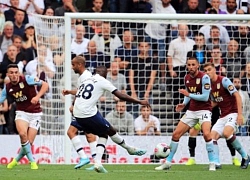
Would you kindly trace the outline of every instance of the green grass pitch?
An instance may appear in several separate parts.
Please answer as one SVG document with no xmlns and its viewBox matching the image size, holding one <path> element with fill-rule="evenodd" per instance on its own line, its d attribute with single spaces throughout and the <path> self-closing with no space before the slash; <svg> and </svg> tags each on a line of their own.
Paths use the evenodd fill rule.
<svg viewBox="0 0 250 180">
<path fill-rule="evenodd" d="M 0 180 L 14 180 L 16 179 L 21 180 L 86 180 L 149 180 L 212 180 L 250 180 L 250 169 L 243 170 L 238 167 L 231 165 L 223 165 L 223 169 L 212 172 L 208 171 L 208 165 L 196 165 L 192 166 L 178 165 L 173 165 L 171 169 L 167 171 L 155 171 L 154 167 L 158 166 L 158 163 L 153 165 L 104 165 L 108 172 L 107 174 L 100 174 L 94 171 L 87 171 L 83 168 L 76 170 L 74 169 L 74 165 L 39 165 L 39 170 L 31 170 L 29 165 L 19 165 L 12 169 L 7 169 L 5 165 L 0 165 Z M 85 167 L 89 167 L 89 165 Z"/>
</svg>

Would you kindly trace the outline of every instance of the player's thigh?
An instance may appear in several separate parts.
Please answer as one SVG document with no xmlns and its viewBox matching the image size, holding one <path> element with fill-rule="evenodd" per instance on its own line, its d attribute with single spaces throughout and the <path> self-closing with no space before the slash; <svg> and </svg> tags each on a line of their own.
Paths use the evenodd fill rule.
<svg viewBox="0 0 250 180">
<path fill-rule="evenodd" d="M 212 128 L 212 132 L 214 131 L 218 133 L 220 137 L 223 137 L 223 133 L 226 122 L 226 119 L 225 118 L 221 118 L 217 120 L 217 121 Z M 214 134 L 215 134 L 215 133 L 211 133 Z M 214 138 L 213 136 L 212 138 Z"/>
<path fill-rule="evenodd" d="M 236 130 L 237 126 L 237 118 L 238 114 L 236 113 L 232 113 L 224 117 L 226 120 L 226 122 L 223 133 L 223 136 L 226 138 L 230 137 Z"/>
<path fill-rule="evenodd" d="M 191 127 L 187 124 L 181 121 L 180 121 L 177 126 L 173 133 L 172 138 L 174 140 L 178 141 L 182 135 L 186 133 L 190 128 Z"/>
<path fill-rule="evenodd" d="M 37 130 L 37 132 L 40 127 L 40 125 L 42 120 L 41 116 L 42 118 L 42 113 L 27 113 L 28 118 L 29 122 L 29 128 L 32 128 Z"/>
<path fill-rule="evenodd" d="M 72 122 L 67 131 L 68 138 L 69 137 L 71 139 L 77 135 L 78 131 L 78 130 L 74 125 L 73 127 Z"/>
<path fill-rule="evenodd" d="M 96 135 L 95 135 L 91 133 L 85 133 L 86 137 L 86 138 L 89 144 L 90 143 L 96 141 Z"/>
<path fill-rule="evenodd" d="M 29 118 L 25 112 L 21 111 L 16 111 L 15 122 L 17 130 L 20 135 L 27 134 L 27 132 L 29 125 Z"/>
<path fill-rule="evenodd" d="M 198 118 L 196 117 L 195 112 L 187 110 L 185 114 L 184 114 L 180 120 L 180 122 L 184 123 L 185 124 L 189 127 L 191 128 L 195 126 L 198 122 Z"/>
<path fill-rule="evenodd" d="M 196 128 L 191 128 L 189 131 L 189 136 L 192 137 L 196 137 L 199 133 L 200 130 L 194 129 Z"/>
<path fill-rule="evenodd" d="M 211 111 L 207 110 L 199 110 L 201 111 L 196 111 L 195 114 L 196 118 L 200 119 L 199 120 L 200 125 L 201 123 L 201 128 L 204 122 L 209 122 L 211 127 L 211 118 L 212 114 Z"/>
</svg>

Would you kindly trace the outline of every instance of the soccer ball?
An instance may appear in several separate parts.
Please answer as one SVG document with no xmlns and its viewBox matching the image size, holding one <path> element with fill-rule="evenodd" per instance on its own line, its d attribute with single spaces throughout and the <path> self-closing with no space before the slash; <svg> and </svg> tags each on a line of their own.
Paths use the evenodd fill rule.
<svg viewBox="0 0 250 180">
<path fill-rule="evenodd" d="M 159 158 L 164 158 L 168 157 L 168 156 L 170 153 L 170 147 L 165 143 L 160 143 L 158 144 L 157 144 L 154 150 L 155 156 Z"/>
</svg>

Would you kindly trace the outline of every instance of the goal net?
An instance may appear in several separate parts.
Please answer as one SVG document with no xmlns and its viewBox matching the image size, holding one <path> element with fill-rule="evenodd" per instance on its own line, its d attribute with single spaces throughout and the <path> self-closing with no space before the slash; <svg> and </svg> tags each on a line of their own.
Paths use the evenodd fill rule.
<svg viewBox="0 0 250 180">
<path fill-rule="evenodd" d="M 154 122 L 156 128 L 150 129 L 145 135 L 171 135 L 181 115 L 175 112 L 175 105 L 182 102 L 183 98 L 178 92 L 178 88 L 184 88 L 183 79 L 186 73 L 185 63 L 188 57 L 196 56 L 202 66 L 206 62 L 214 62 L 219 74 L 226 75 L 237 84 L 242 80 L 241 89 L 250 95 L 247 73 L 250 77 L 250 53 L 249 28 L 247 24 L 250 20 L 249 16 L 243 15 L 184 15 L 178 14 L 170 16 L 166 14 L 102 14 L 66 13 L 65 17 L 42 16 L 34 15 L 38 49 L 38 56 L 46 56 L 45 61 L 51 61 L 50 73 L 45 74 L 45 80 L 50 84 L 50 90 L 42 100 L 44 115 L 40 133 L 42 138 L 41 143 L 59 143 L 63 146 L 55 146 L 54 152 L 58 152 L 58 157 L 64 156 L 71 146 L 67 139 L 66 131 L 71 121 L 71 115 L 68 110 L 72 100 L 70 96 L 62 97 L 61 89 L 75 89 L 77 77 L 71 69 L 71 59 L 78 55 L 86 57 L 86 67 L 94 74 L 96 66 L 104 65 L 110 70 L 107 78 L 120 90 L 140 99 L 147 98 L 151 105 L 151 114 L 157 118 L 150 116 L 149 120 Z M 98 103 L 98 107 L 103 116 L 107 118 L 122 135 L 136 135 L 136 133 L 145 129 L 147 123 L 140 122 L 140 116 L 143 112 L 140 106 L 127 103 L 125 110 L 112 94 L 105 93 Z M 245 124 L 239 130 L 238 135 L 248 135 L 249 98 L 244 105 Z M 56 139 L 50 140 L 47 135 L 56 135 Z M 41 52 L 45 50 L 47 55 Z M 123 110 L 127 112 L 125 116 Z"/>
</svg>

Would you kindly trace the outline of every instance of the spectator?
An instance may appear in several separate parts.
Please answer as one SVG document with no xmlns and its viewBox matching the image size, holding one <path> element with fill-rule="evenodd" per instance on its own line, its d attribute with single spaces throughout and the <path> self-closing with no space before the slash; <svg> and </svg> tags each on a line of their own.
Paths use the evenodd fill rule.
<svg viewBox="0 0 250 180">
<path fill-rule="evenodd" d="M 17 53 L 16 60 L 17 58 L 18 62 L 22 62 L 24 67 L 25 67 L 28 61 L 30 61 L 32 56 L 31 55 L 32 51 L 29 49 L 25 51 L 22 47 L 22 38 L 20 36 L 14 35 L 13 38 L 13 44 L 17 49 Z"/>
<path fill-rule="evenodd" d="M 152 11 L 152 5 L 148 2 L 147 1 L 133 0 L 133 3 L 131 8 L 132 8 L 131 12 L 134 13 L 151 13 Z M 109 11 L 112 12 L 112 10 Z"/>
<path fill-rule="evenodd" d="M 84 53 L 88 52 L 87 47 L 90 40 L 86 38 L 84 38 L 85 32 L 85 27 L 83 25 L 79 24 L 77 25 L 76 26 L 76 34 L 75 38 L 72 39 L 71 46 L 71 55 L 72 53 L 71 59 L 75 58 L 74 57 Z"/>
<path fill-rule="evenodd" d="M 104 4 L 103 0 L 92 0 L 93 4 L 93 7 L 83 12 L 98 13 L 108 12 L 106 11 L 108 10 L 103 9 L 103 4 Z"/>
<path fill-rule="evenodd" d="M 38 0 L 21 0 L 20 3 L 20 7 L 24 7 L 24 9 L 29 15 L 29 19 L 30 17 L 30 15 L 33 14 L 42 14 L 44 9 L 45 9 L 44 5 L 44 1 Z"/>
<path fill-rule="evenodd" d="M 0 35 L 2 35 L 4 27 L 5 19 L 4 15 L 0 10 Z"/>
<path fill-rule="evenodd" d="M 109 6 L 110 12 L 115 13 L 128 13 L 130 8 L 130 1 L 128 0 L 109 0 Z M 136 0 L 133 0 L 133 2 L 136 2 Z"/>
<path fill-rule="evenodd" d="M 110 22 L 103 22 L 102 25 L 102 34 L 95 34 L 92 39 L 92 40 L 96 42 L 97 47 L 97 51 L 104 53 L 104 55 L 111 59 L 109 60 L 112 61 L 114 60 L 115 50 L 122 45 L 122 43 L 120 39 L 117 34 L 111 34 L 111 27 Z"/>
<path fill-rule="evenodd" d="M 19 5 L 20 4 L 20 0 L 10 0 L 11 7 L 8 11 L 7 9 L 4 13 L 6 22 L 7 21 L 12 21 L 14 24 L 15 18 L 14 20 L 15 15 L 15 11 L 18 10 L 22 10 L 25 14 L 24 20 L 23 23 L 25 24 L 29 23 L 28 15 L 27 14 L 25 10 L 21 9 L 18 8 L 23 6 Z"/>
<path fill-rule="evenodd" d="M 247 92 L 250 98 L 250 63 L 249 61 L 246 65 L 245 71 L 241 79 L 242 88 L 241 88 L 242 90 Z"/>
<path fill-rule="evenodd" d="M 135 130 L 136 135 L 160 135 L 160 122 L 158 118 L 152 115 L 151 116 L 152 111 L 151 107 L 143 106 L 141 106 L 140 111 L 140 116 L 136 118 L 134 122 Z"/>
<path fill-rule="evenodd" d="M 12 22 L 10 21 L 6 21 L 4 25 L 4 28 L 3 33 L 4 34 L 0 35 L 0 48 L 3 54 L 5 54 L 7 52 L 8 46 L 12 44 L 13 43 L 12 40 L 14 28 L 13 26 L 14 26 Z"/>
<path fill-rule="evenodd" d="M 165 56 L 166 42 L 166 29 L 170 28 L 169 27 L 169 26 L 165 24 L 153 23 L 148 23 L 145 28 L 146 37 L 146 41 L 151 43 L 149 44 L 151 44 L 154 55 L 155 56 L 158 58 L 160 63 L 164 63 L 165 62 L 166 54 Z M 152 13 L 161 14 L 175 14 L 176 12 L 175 10 L 170 3 L 171 0 L 150 0 L 149 2 L 151 3 L 152 7 Z"/>
<path fill-rule="evenodd" d="M 193 57 L 197 58 L 201 66 L 205 63 L 207 62 L 207 47 L 206 49 L 204 34 L 200 33 L 199 33 L 194 36 L 195 44 L 192 51 L 188 52 L 188 58 Z"/>
<path fill-rule="evenodd" d="M 250 114 L 249 111 L 250 113 L 250 99 L 247 92 L 241 89 L 242 88 L 241 79 L 238 77 L 234 77 L 233 79 L 233 83 L 235 87 L 238 91 L 241 97 L 242 101 L 242 112 L 244 119 L 245 123 L 248 118 Z"/>
<path fill-rule="evenodd" d="M 241 136 L 247 136 L 248 131 L 248 127 L 247 127 L 246 123 L 248 120 L 250 108 L 250 99 L 247 92 L 242 90 L 241 89 L 242 86 L 240 78 L 236 77 L 233 78 L 233 83 L 235 87 L 238 91 L 242 101 L 242 114 L 244 119 L 243 120 L 243 125 L 238 127 L 239 128 L 239 132 L 236 134 L 240 133 Z"/>
<path fill-rule="evenodd" d="M 17 49 L 14 45 L 10 45 L 8 48 L 6 55 L 7 53 L 6 57 L 5 55 L 2 62 L 0 66 L 0 87 L 3 87 L 3 84 L 6 77 L 7 70 L 7 66 L 10 64 L 18 64 L 19 70 L 22 74 L 23 65 L 21 61 L 21 64 L 20 62 L 17 58 Z"/>
<path fill-rule="evenodd" d="M 222 59 L 222 54 L 221 50 L 219 46 L 214 46 L 211 52 L 211 57 L 210 62 L 214 63 L 216 69 L 216 73 L 219 75 L 227 76 L 226 75 L 226 67 L 225 60 Z"/>
<path fill-rule="evenodd" d="M 112 62 L 110 68 L 110 72 L 108 72 L 107 77 L 106 79 L 108 80 L 123 93 L 127 93 L 126 92 L 127 85 L 125 76 L 123 74 L 119 73 L 119 66 L 117 62 Z M 107 113 L 114 109 L 114 105 L 119 99 L 115 96 L 112 94 L 108 92 L 104 92 L 106 93 L 100 98 L 101 105 L 101 109 L 103 112 L 104 117 Z"/>
<path fill-rule="evenodd" d="M 37 22 L 36 25 L 36 32 L 44 38 L 49 38 L 50 36 L 54 36 L 56 34 L 61 37 L 64 33 L 63 29 L 58 30 L 64 25 L 64 22 L 60 21 L 57 20 L 59 19 L 40 18 L 36 20 L 40 22 Z M 43 15 L 50 16 L 54 16 L 54 10 L 50 7 L 48 7 L 44 10 Z M 46 42 L 46 39 L 45 40 Z"/>
<path fill-rule="evenodd" d="M 206 13 L 204 11 L 199 9 L 199 0 L 187 0 L 187 7 L 184 8 L 181 12 L 181 13 L 196 14 L 202 14 Z"/>
<path fill-rule="evenodd" d="M 217 12 L 217 14 L 227 14 L 227 13 L 219 8 L 221 1 L 219 0 L 211 0 L 211 3 L 210 3 L 213 9 L 215 9 Z M 210 9 L 209 9 L 205 12 L 207 13 Z"/>
<path fill-rule="evenodd" d="M 56 70 L 55 67 L 54 62 L 53 64 L 52 54 L 51 50 L 46 47 L 47 46 L 41 45 L 39 48 L 38 53 L 38 57 L 31 61 L 27 64 L 25 70 L 26 70 L 26 74 L 37 77 L 39 77 L 39 79 L 41 79 L 45 81 L 49 84 L 49 92 L 45 94 L 45 98 L 47 99 L 51 99 L 52 97 L 52 78 L 54 77 L 55 71 Z"/>
<path fill-rule="evenodd" d="M 211 51 L 212 50 L 214 45 L 219 45 L 223 54 L 226 53 L 227 47 L 227 43 L 225 39 L 221 38 L 220 37 L 220 28 L 217 26 L 211 26 L 210 31 L 210 36 L 206 41 L 206 43 L 207 49 L 210 53 Z"/>
<path fill-rule="evenodd" d="M 86 60 L 86 64 L 85 66 L 90 72 L 95 73 L 95 71 L 96 67 L 100 66 L 104 66 L 108 68 L 110 67 L 110 59 L 101 52 L 97 51 L 97 49 L 96 42 L 92 40 L 90 41 L 89 42 L 87 48 L 87 52 L 83 54 Z"/>
<path fill-rule="evenodd" d="M 227 30 L 224 26 L 217 24 L 216 26 L 214 25 L 205 25 L 200 28 L 199 32 L 204 34 L 206 42 L 207 42 L 210 37 L 211 39 L 211 29 L 213 26 L 214 30 L 215 30 L 219 28 L 219 32 L 216 31 L 212 33 L 219 33 L 219 39 L 227 44 L 230 40 L 229 35 Z"/>
<path fill-rule="evenodd" d="M 114 128 L 116 128 L 118 133 L 121 135 L 134 135 L 134 120 L 133 115 L 126 111 L 126 102 L 124 101 L 119 101 L 121 100 L 117 101 L 115 108 L 115 110 L 113 110 L 107 114 L 105 118 L 112 124 Z"/>
<path fill-rule="evenodd" d="M 14 34 L 17 35 L 21 36 L 22 38 L 24 35 L 25 25 L 23 21 L 24 21 L 24 15 L 25 15 L 23 11 L 17 10 L 15 11 L 15 15 L 14 19 L 15 17 L 14 26 Z"/>
<path fill-rule="evenodd" d="M 131 96 L 136 99 L 144 99 L 148 100 L 151 105 L 153 101 L 152 96 L 152 91 L 158 68 L 158 61 L 149 54 L 149 51 L 150 47 L 149 43 L 144 41 L 139 43 L 139 52 L 138 56 L 133 58 L 130 67 L 131 67 L 129 73 L 129 81 L 131 92 Z M 136 118 L 137 117 L 139 113 L 139 106 L 137 105 L 133 105 L 133 114 Z"/>
<path fill-rule="evenodd" d="M 239 47 L 239 45 L 237 41 L 233 40 L 231 40 L 228 44 L 227 48 L 227 52 L 225 58 L 225 63 L 227 66 L 227 77 L 231 78 L 236 77 L 241 77 L 243 73 L 243 69 L 245 68 L 246 62 L 245 58 L 242 58 L 240 52 L 238 51 Z"/>
<path fill-rule="evenodd" d="M 73 0 L 61 0 L 63 1 L 63 5 L 61 7 L 57 7 L 55 10 L 55 16 L 65 16 L 63 15 L 67 12 L 78 12 L 77 8 L 73 5 Z"/>
<path fill-rule="evenodd" d="M 237 31 L 234 34 L 234 38 L 239 44 L 239 51 L 242 52 L 249 46 L 250 42 L 250 36 L 249 27 L 247 26 L 238 26 L 238 27 Z"/>
<path fill-rule="evenodd" d="M 165 64 L 165 66 L 167 65 L 169 74 L 172 79 L 173 104 L 173 108 L 174 107 L 182 101 L 183 96 L 179 93 L 178 89 L 184 88 L 184 77 L 186 74 L 186 65 L 187 53 L 192 50 L 195 43 L 193 40 L 188 38 L 187 35 L 189 30 L 187 25 L 183 24 L 179 24 L 178 27 L 179 37 L 175 39 L 170 42 L 168 51 L 167 64 Z M 163 68 L 161 74 L 162 79 L 166 82 L 165 80 L 166 76 L 166 68 Z M 179 113 L 174 113 L 174 119 L 179 120 Z"/>
<path fill-rule="evenodd" d="M 33 54 L 33 58 L 31 59 L 34 59 L 37 55 L 37 46 L 36 41 L 35 30 L 34 26 L 28 23 L 28 24 L 25 25 L 25 35 L 23 37 L 23 41 L 22 46 L 25 50 L 30 49 L 31 49 Z"/>
<path fill-rule="evenodd" d="M 124 30 L 123 35 L 123 45 L 119 47 L 115 50 L 115 62 L 116 60 L 119 64 L 120 73 L 126 76 L 127 80 L 126 78 L 127 84 L 129 81 L 129 68 L 131 65 L 132 59 L 138 55 L 138 48 L 133 45 L 134 37 L 132 31 L 128 30 Z"/>
<path fill-rule="evenodd" d="M 226 0 L 226 13 L 229 14 L 236 14 L 237 6 L 236 0 Z"/>
</svg>

